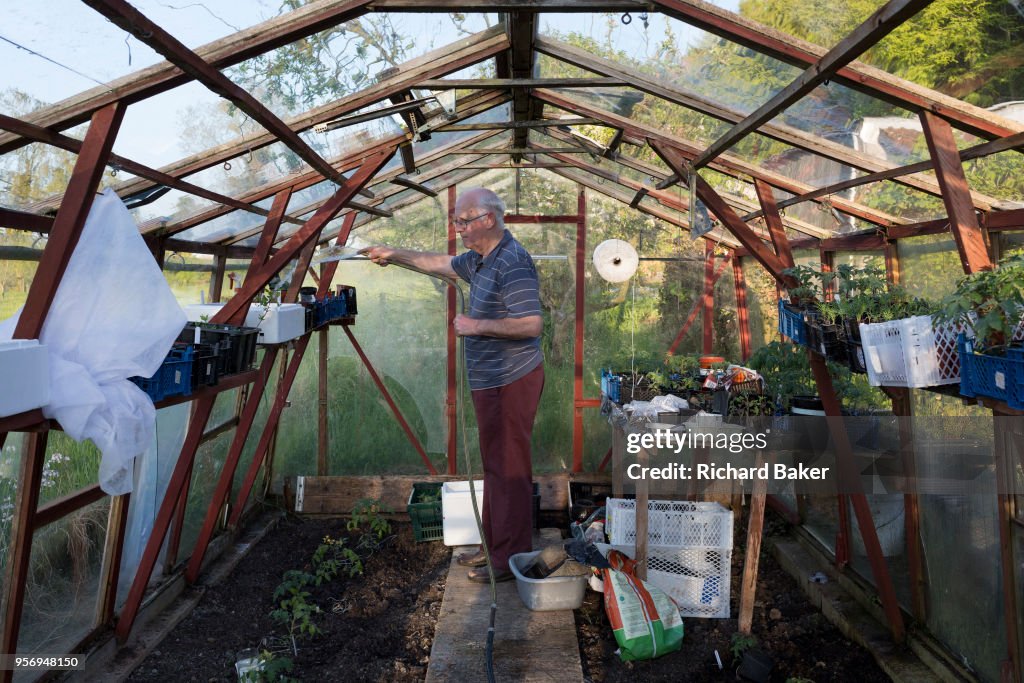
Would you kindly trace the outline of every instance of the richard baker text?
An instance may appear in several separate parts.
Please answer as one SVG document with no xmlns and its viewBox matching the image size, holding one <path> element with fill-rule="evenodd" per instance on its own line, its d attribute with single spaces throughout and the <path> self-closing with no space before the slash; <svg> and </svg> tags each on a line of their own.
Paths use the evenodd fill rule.
<svg viewBox="0 0 1024 683">
<path fill-rule="evenodd" d="M 627 452 L 631 454 L 640 453 L 642 449 L 669 449 L 678 454 L 684 449 L 701 448 L 726 450 L 735 454 L 754 449 L 767 449 L 767 435 L 763 433 L 724 432 L 704 433 L 695 431 L 677 432 L 667 428 L 661 428 L 652 432 L 632 433 L 627 434 Z"/>
<path fill-rule="evenodd" d="M 721 465 L 712 462 L 693 465 L 684 465 L 680 463 L 673 463 L 659 467 L 644 467 L 635 462 L 626 468 L 626 474 L 630 479 L 669 480 L 703 480 L 707 481 L 724 480 L 744 481 L 753 479 L 784 481 L 820 481 L 827 478 L 830 467 L 808 467 L 802 464 L 791 466 L 784 463 L 767 463 L 757 467 L 736 467 L 731 464 Z"/>
</svg>

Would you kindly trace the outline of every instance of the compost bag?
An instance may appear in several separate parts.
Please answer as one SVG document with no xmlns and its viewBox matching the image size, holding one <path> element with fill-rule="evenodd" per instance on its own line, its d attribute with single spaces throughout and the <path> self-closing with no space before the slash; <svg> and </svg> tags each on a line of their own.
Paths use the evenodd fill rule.
<svg viewBox="0 0 1024 683">
<path fill-rule="evenodd" d="M 637 578 L 635 574 L 636 562 L 616 550 L 609 550 L 607 558 L 611 568 L 603 569 L 605 610 L 613 629 L 616 640 L 620 648 L 619 655 L 623 661 L 652 659 L 680 649 L 684 631 L 683 623 L 675 603 L 661 590 Z"/>
</svg>

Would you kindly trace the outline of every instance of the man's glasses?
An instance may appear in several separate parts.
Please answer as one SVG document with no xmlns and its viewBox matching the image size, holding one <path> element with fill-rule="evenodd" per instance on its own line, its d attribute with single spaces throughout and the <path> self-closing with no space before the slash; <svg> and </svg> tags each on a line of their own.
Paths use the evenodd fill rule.
<svg viewBox="0 0 1024 683">
<path fill-rule="evenodd" d="M 461 227 L 466 227 L 470 224 L 479 219 L 488 215 L 489 215 L 489 211 L 470 218 L 464 219 L 458 218 L 454 220 L 455 225 Z"/>
</svg>

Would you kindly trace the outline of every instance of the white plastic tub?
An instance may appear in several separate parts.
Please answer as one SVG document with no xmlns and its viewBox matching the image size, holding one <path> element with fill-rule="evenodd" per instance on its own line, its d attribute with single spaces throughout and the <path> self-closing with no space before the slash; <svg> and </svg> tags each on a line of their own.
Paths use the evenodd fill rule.
<svg viewBox="0 0 1024 683">
<path fill-rule="evenodd" d="M 49 359 L 46 346 L 35 340 L 9 340 L 0 342 L 0 386 L 5 387 L 0 393 L 0 417 L 5 417 L 45 406 L 50 402 L 50 388 Z"/>
<path fill-rule="evenodd" d="M 253 304 L 249 307 L 244 326 L 249 327 L 256 327 L 260 328 L 258 344 L 279 344 L 302 336 L 305 332 L 305 308 L 299 304 L 271 304 L 267 310 L 261 304 Z M 208 321 L 224 307 L 225 303 L 211 303 L 207 304 L 193 304 L 183 307 L 190 320 L 198 322 Z"/>
<path fill-rule="evenodd" d="M 470 494 L 469 481 L 444 482 L 441 491 L 443 526 L 443 541 L 446 546 L 458 546 L 480 544 L 480 536 L 473 510 L 472 500 Z M 474 488 L 476 495 L 477 503 L 482 515 L 483 491 L 483 480 L 474 480 Z"/>
<path fill-rule="evenodd" d="M 572 610 L 581 606 L 589 579 L 589 575 L 548 577 L 543 579 L 534 579 L 523 576 L 522 571 L 541 551 L 513 554 L 509 561 L 510 568 L 516 580 L 518 593 L 523 602 L 530 610 L 537 611 Z"/>
</svg>

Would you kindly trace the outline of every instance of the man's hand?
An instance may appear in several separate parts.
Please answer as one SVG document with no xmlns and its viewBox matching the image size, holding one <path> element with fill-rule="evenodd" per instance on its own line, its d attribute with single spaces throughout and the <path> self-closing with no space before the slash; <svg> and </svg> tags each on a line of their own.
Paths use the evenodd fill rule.
<svg viewBox="0 0 1024 683">
<path fill-rule="evenodd" d="M 456 334 L 460 336 L 474 336 L 479 334 L 480 321 L 463 314 L 457 314 L 454 319 L 453 324 Z"/>
<path fill-rule="evenodd" d="M 389 265 L 396 251 L 394 248 L 382 245 L 378 245 L 361 249 L 358 253 L 362 255 L 366 255 L 373 262 L 383 267 Z"/>
</svg>

